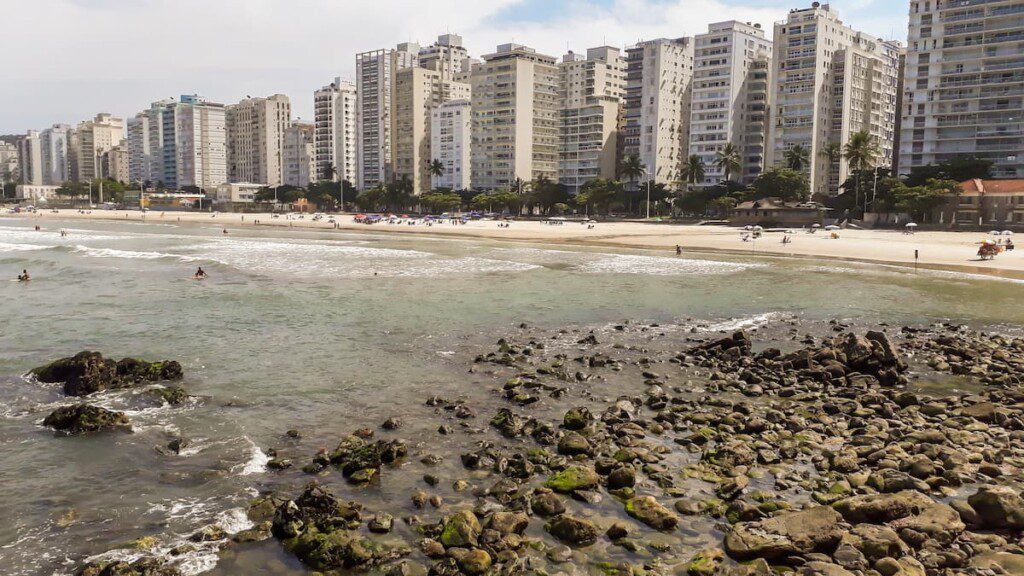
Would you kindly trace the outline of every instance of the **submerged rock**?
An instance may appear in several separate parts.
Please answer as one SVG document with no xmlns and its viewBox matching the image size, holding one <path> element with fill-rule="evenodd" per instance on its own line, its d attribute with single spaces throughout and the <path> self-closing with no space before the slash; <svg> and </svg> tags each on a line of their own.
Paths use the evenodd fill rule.
<svg viewBox="0 0 1024 576">
<path fill-rule="evenodd" d="M 30 373 L 43 383 L 63 383 L 65 394 L 73 396 L 85 396 L 103 390 L 129 387 L 138 383 L 180 379 L 184 376 L 180 365 L 177 361 L 150 362 L 129 358 L 116 361 L 104 357 L 98 352 L 83 351 L 71 357 L 61 359 L 44 366 L 33 369 Z"/>
<path fill-rule="evenodd" d="M 599 529 L 593 523 L 567 514 L 563 514 L 552 519 L 546 523 L 544 527 L 547 532 L 564 543 L 575 546 L 588 546 L 594 544 L 599 536 Z"/>
<path fill-rule="evenodd" d="M 678 524 L 678 518 L 668 509 L 659 503 L 651 496 L 640 496 L 632 499 L 626 502 L 625 507 L 626 512 L 631 516 L 656 529 L 662 531 L 669 531 L 674 529 Z"/>
<path fill-rule="evenodd" d="M 735 524 L 725 538 L 725 550 L 732 557 L 738 560 L 748 560 L 758 558 L 769 560 L 796 554 L 804 554 L 820 551 L 830 551 L 835 548 L 843 534 L 840 524 L 842 517 L 839 513 L 829 507 L 819 506 L 796 512 L 786 513 L 764 520 L 753 522 L 742 522 Z"/>
<path fill-rule="evenodd" d="M 112 411 L 96 406 L 85 404 L 76 405 L 58 408 L 44 419 L 42 424 L 69 435 L 76 435 L 110 430 L 131 431 L 130 421 L 124 413 Z"/>
<path fill-rule="evenodd" d="M 545 482 L 545 486 L 557 492 L 564 493 L 570 493 L 576 491 L 587 490 L 591 490 L 597 487 L 600 479 L 596 472 L 592 469 L 588 467 L 576 466 L 571 466 L 561 471 L 556 473 Z"/>
</svg>

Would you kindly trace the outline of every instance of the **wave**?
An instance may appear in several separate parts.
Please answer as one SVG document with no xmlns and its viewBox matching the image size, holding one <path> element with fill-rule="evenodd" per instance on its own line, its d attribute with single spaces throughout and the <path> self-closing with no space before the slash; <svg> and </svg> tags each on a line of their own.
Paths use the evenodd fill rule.
<svg viewBox="0 0 1024 576">
<path fill-rule="evenodd" d="M 148 251 L 139 251 L 121 250 L 110 248 L 94 248 L 81 245 L 75 245 L 71 251 L 82 254 L 87 257 L 104 258 L 117 258 L 134 259 L 153 260 L 165 258 L 176 259 L 183 262 L 193 262 L 202 260 L 201 258 L 178 254 Z"/>
<path fill-rule="evenodd" d="M 638 274 L 671 276 L 676 275 L 708 275 L 729 274 L 757 268 L 764 268 L 765 264 L 723 262 L 721 261 L 633 255 L 599 254 L 597 259 L 577 266 L 577 270 L 588 273 Z"/>
<path fill-rule="evenodd" d="M 714 332 L 744 330 L 759 328 L 786 316 L 782 313 L 778 312 L 770 312 L 751 316 L 726 320 L 699 328 L 706 332 Z"/>
<path fill-rule="evenodd" d="M 245 462 L 235 466 L 231 471 L 239 476 L 247 476 L 262 473 L 266 471 L 266 466 L 270 459 L 262 449 L 254 442 L 249 438 L 245 436 L 245 440 L 250 444 L 250 458 Z"/>
<path fill-rule="evenodd" d="M 0 253 L 4 253 L 28 251 L 34 251 L 51 249 L 57 246 L 30 244 L 0 242 Z"/>
</svg>

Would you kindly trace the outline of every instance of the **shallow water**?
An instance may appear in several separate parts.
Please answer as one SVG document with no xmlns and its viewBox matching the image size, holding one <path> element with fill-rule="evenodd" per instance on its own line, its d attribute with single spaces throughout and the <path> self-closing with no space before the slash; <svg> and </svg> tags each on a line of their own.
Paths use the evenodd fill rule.
<svg viewBox="0 0 1024 576">
<path fill-rule="evenodd" d="M 153 535 L 166 550 L 203 525 L 215 522 L 234 532 L 247 526 L 238 509 L 258 490 L 301 482 L 301 474 L 268 474 L 261 448 L 276 447 L 289 456 L 308 455 L 357 427 L 374 426 L 397 412 L 407 423 L 403 437 L 421 439 L 432 430 L 421 400 L 429 394 L 485 397 L 482 376 L 465 374 L 473 354 L 523 322 L 553 330 L 567 325 L 600 328 L 626 320 L 702 326 L 701 330 L 771 327 L 796 317 L 810 325 L 836 317 L 858 324 L 918 324 L 949 320 L 1013 332 L 1024 323 L 1020 283 L 946 272 L 792 259 L 703 255 L 680 258 L 659 253 L 577 249 L 538 245 L 324 232 L 235 229 L 225 237 L 220 226 L 48 221 L 38 233 L 26 220 L 0 219 L 0 276 L 13 278 L 25 267 L 34 276 L 31 283 L 0 282 L 0 511 L 0 573 L 14 575 L 69 573 L 78 562 L 142 536 Z M 187 374 L 182 386 L 199 397 L 184 407 L 157 406 L 143 390 L 104 393 L 95 403 L 129 411 L 134 433 L 60 439 L 37 424 L 56 406 L 71 403 L 56 386 L 44 386 L 21 377 L 30 368 L 87 348 L 110 355 L 180 360 Z M 185 573 L 305 574 L 305 570 L 271 543 L 235 547 L 222 558 L 202 547 L 181 560 Z M 383 484 L 363 499 L 408 499 L 409 484 Z M 179 434 L 194 442 L 182 455 L 169 455 L 157 449 Z M 658 337 L 665 347 L 685 338 L 682 327 Z M 204 282 L 189 279 L 198 264 L 211 274 Z M 304 432 L 300 441 L 283 436 L 292 427 Z M 422 450 L 458 440 L 433 440 Z"/>
</svg>

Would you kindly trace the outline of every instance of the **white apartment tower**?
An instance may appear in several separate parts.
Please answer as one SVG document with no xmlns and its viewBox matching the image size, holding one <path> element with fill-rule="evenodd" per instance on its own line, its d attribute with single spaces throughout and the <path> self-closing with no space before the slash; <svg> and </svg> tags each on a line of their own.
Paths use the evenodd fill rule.
<svg viewBox="0 0 1024 576">
<path fill-rule="evenodd" d="M 122 143 L 125 137 L 124 121 L 106 113 L 100 113 L 93 120 L 80 123 L 77 130 L 78 146 L 77 154 L 78 162 L 78 181 L 85 182 L 102 177 L 102 158 L 104 154 Z"/>
<path fill-rule="evenodd" d="M 392 145 L 391 141 L 392 87 L 395 73 L 399 70 L 417 65 L 419 46 L 412 43 L 398 44 L 397 49 L 384 49 L 356 54 L 356 143 L 356 186 L 360 190 L 387 183 L 393 176 L 391 161 Z"/>
<path fill-rule="evenodd" d="M 689 155 L 700 156 L 705 167 L 705 180 L 698 185 L 717 185 L 725 180 L 725 171 L 716 165 L 718 153 L 730 142 L 739 153 L 742 166 L 739 172 L 730 174 L 728 179 L 749 185 L 763 169 L 770 102 L 769 77 L 772 42 L 766 39 L 762 25 L 730 21 L 709 25 L 708 33 L 695 36 L 694 66 L 689 145 Z"/>
<path fill-rule="evenodd" d="M 463 38 L 456 34 L 446 34 L 438 37 L 437 41 L 431 46 L 420 49 L 417 60 L 419 67 L 438 72 L 447 80 L 458 80 L 461 75 L 470 72 L 471 61 L 467 51 L 463 46 Z"/>
<path fill-rule="evenodd" d="M 0 141 L 0 184 L 4 184 L 18 180 L 20 174 L 20 170 L 18 162 L 18 145 L 4 141 Z"/>
<path fill-rule="evenodd" d="M 854 133 L 866 130 L 878 145 L 881 153 L 875 164 L 880 167 L 891 166 L 895 127 L 900 45 L 895 42 L 879 40 L 845 26 L 828 4 L 814 3 L 810 8 L 791 10 L 786 21 L 775 23 L 772 84 L 774 110 L 769 149 L 770 164 L 785 166 L 785 152 L 798 144 L 808 151 L 808 170 L 812 194 L 835 196 L 851 173 L 845 157 L 834 163 L 824 153 L 829 143 L 843 147 Z"/>
<path fill-rule="evenodd" d="M 296 122 L 285 131 L 283 152 L 284 170 L 284 184 L 304 188 L 310 185 L 316 175 L 315 152 L 315 130 L 313 124 L 301 123 Z"/>
<path fill-rule="evenodd" d="M 958 156 L 972 156 L 994 162 L 993 175 L 998 178 L 1024 178 L 1024 41 L 1024 0 L 911 0 L 910 5 L 909 31 L 900 140 L 900 172 L 907 173 L 914 167 L 941 163 Z"/>
<path fill-rule="evenodd" d="M 496 52 L 483 57 L 484 62 L 474 67 L 472 73 L 472 184 L 474 188 L 490 190 L 514 186 L 517 178 L 529 182 L 543 176 L 553 181 L 557 179 L 558 163 L 558 143 L 560 134 L 558 89 L 559 73 L 555 58 L 537 53 L 534 49 L 515 44 L 499 45 Z"/>
<path fill-rule="evenodd" d="M 597 178 L 614 179 L 617 171 L 620 110 L 623 105 L 625 93 L 625 65 L 619 49 L 608 46 L 588 49 L 586 56 L 569 52 L 559 65 L 560 135 L 558 171 L 558 180 L 572 195 L 577 194 L 584 183 Z"/>
<path fill-rule="evenodd" d="M 688 156 L 691 96 L 693 75 L 694 39 L 685 37 L 676 39 L 659 39 L 641 42 L 626 50 L 626 87 L 625 126 L 623 130 L 623 156 L 638 155 L 647 172 L 645 178 L 663 184 L 668 184 L 678 179 L 683 164 Z"/>
<path fill-rule="evenodd" d="M 41 165 L 42 171 L 42 185 L 60 185 L 75 178 L 72 172 L 73 163 L 75 134 L 74 129 L 67 125 L 57 124 L 43 131 L 39 135 Z"/>
<path fill-rule="evenodd" d="M 210 190 L 227 181 L 226 114 L 224 105 L 210 102 L 197 95 L 182 95 L 178 101 L 167 99 L 153 103 L 149 110 L 139 113 L 129 121 L 127 150 L 128 158 L 128 176 L 131 183 L 149 182 L 173 190 L 194 186 L 203 190 Z"/>
<path fill-rule="evenodd" d="M 392 99 L 392 161 L 396 179 L 407 178 L 412 182 L 414 194 L 420 194 L 431 189 L 430 165 L 433 159 L 431 144 L 432 111 L 448 100 L 466 100 L 470 98 L 471 89 L 469 84 L 453 81 L 442 72 L 416 67 L 409 67 L 396 72 L 394 76 Z"/>
<path fill-rule="evenodd" d="M 284 135 L 291 122 L 290 101 L 286 95 L 277 94 L 264 98 L 248 98 L 226 108 L 228 181 L 264 184 L 271 187 L 283 184 L 283 157 Z"/>
<path fill-rule="evenodd" d="M 437 160 L 441 162 L 443 170 L 440 176 L 432 176 L 431 187 L 436 188 L 445 188 L 453 190 L 466 190 L 471 188 L 471 165 L 472 111 L 470 99 L 449 100 L 431 111 L 431 133 L 430 131 L 432 160 Z"/>
<path fill-rule="evenodd" d="M 21 184 L 38 186 L 43 185 L 43 170 L 41 144 L 39 132 L 35 130 L 29 130 L 25 136 L 18 140 L 18 148 L 19 164 L 21 172 Z"/>
<path fill-rule="evenodd" d="M 315 179 L 321 181 L 348 181 L 353 184 L 357 180 L 356 159 L 356 111 L 357 101 L 355 84 L 348 82 L 343 82 L 339 76 L 333 83 L 318 90 L 314 95 L 315 159 L 316 170 Z"/>
</svg>

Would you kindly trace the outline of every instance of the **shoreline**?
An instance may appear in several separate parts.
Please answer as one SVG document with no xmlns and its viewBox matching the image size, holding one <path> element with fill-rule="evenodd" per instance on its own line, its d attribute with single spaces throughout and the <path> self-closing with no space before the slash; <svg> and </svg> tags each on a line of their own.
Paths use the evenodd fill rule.
<svg viewBox="0 0 1024 576">
<path fill-rule="evenodd" d="M 229 228 L 259 227 L 275 229 L 300 228 L 305 230 L 416 235 L 562 245 L 567 246 L 626 249 L 674 252 L 676 244 L 682 247 L 684 256 L 688 253 L 837 260 L 845 262 L 964 273 L 1008 279 L 1024 279 L 1024 252 L 1005 252 L 995 259 L 983 262 L 977 259 L 974 246 L 987 236 L 976 232 L 918 232 L 910 236 L 891 230 L 841 230 L 839 240 L 830 239 L 824 231 L 812 235 L 796 228 L 791 244 L 781 245 L 782 233 L 766 233 L 762 239 L 754 242 L 742 242 L 740 228 L 624 222 L 598 223 L 592 230 L 574 222 L 554 226 L 538 221 L 514 221 L 509 228 L 498 228 L 495 221 L 472 221 L 464 225 L 436 224 L 432 226 L 382 223 L 373 225 L 359 224 L 352 221 L 352 214 L 339 215 L 337 227 L 324 221 L 315 222 L 308 218 L 272 218 L 270 214 L 117 211 L 95 210 L 90 213 L 80 213 L 76 210 L 62 210 L 58 213 L 10 214 L 6 216 L 28 220 L 79 220 L 150 222 L 215 222 Z M 916 265 L 913 256 L 917 250 L 921 256 Z"/>
</svg>

